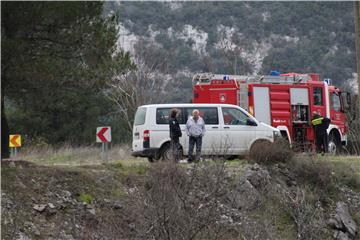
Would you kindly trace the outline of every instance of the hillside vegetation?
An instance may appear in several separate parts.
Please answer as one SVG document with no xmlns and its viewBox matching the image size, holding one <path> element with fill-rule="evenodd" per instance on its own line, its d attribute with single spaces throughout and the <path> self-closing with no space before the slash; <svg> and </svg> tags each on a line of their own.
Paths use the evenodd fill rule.
<svg viewBox="0 0 360 240">
<path fill-rule="evenodd" d="M 353 80 L 356 67 L 354 41 L 353 2 L 76 2 L 39 3 L 35 2 L 2 2 L 2 127 L 4 133 L 21 133 L 25 144 L 49 144 L 56 146 L 65 143 L 80 145 L 94 143 L 96 126 L 112 126 L 114 143 L 130 142 L 134 113 L 139 105 L 152 103 L 189 102 L 192 97 L 192 77 L 195 72 L 211 72 L 231 74 L 267 74 L 270 70 L 306 72 L 317 72 L 324 78 L 330 78 L 339 86 L 352 84 L 347 80 Z M 2 149 L 6 149 L 8 138 L 4 136 Z"/>
<path fill-rule="evenodd" d="M 154 62 L 166 62 L 166 71 L 175 72 L 187 69 L 193 72 L 200 71 L 207 71 L 231 74 L 249 74 L 254 73 L 267 74 L 271 70 L 275 69 L 281 72 L 295 71 L 302 72 L 316 72 L 327 78 L 332 78 L 338 85 L 351 78 L 356 69 L 355 60 L 355 44 L 353 16 L 353 4 L 348 2 L 226 2 L 166 3 L 126 2 L 118 5 L 114 4 L 108 8 L 120 9 L 121 14 L 120 23 L 132 34 L 138 37 L 134 51 L 139 53 L 144 51 L 140 46 L 145 43 L 150 44 L 155 43 L 156 48 L 151 50 L 150 59 Z M 120 33 L 120 40 L 125 36 Z"/>
<path fill-rule="evenodd" d="M 1 239 L 8 239 L 184 239 L 359 239 L 360 209 L 360 165 L 359 158 L 323 158 L 299 155 L 292 159 L 287 157 L 279 162 L 269 162 L 265 165 L 244 160 L 224 161 L 220 160 L 203 162 L 195 164 L 176 164 L 165 162 L 150 164 L 145 160 L 123 160 L 112 161 L 106 164 L 92 164 L 84 159 L 80 165 L 75 166 L 69 161 L 67 166 L 61 159 L 21 161 L 3 161 L 1 172 L 2 178 L 2 206 Z M 62 165 L 56 167 L 57 160 Z"/>
</svg>

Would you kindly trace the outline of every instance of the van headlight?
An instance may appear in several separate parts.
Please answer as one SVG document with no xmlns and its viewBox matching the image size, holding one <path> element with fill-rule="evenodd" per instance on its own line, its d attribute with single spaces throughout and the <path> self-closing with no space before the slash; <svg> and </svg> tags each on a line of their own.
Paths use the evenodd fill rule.
<svg viewBox="0 0 360 240">
<path fill-rule="evenodd" d="M 280 131 L 273 131 L 273 136 L 274 140 L 280 138 L 281 136 L 281 135 Z"/>
</svg>

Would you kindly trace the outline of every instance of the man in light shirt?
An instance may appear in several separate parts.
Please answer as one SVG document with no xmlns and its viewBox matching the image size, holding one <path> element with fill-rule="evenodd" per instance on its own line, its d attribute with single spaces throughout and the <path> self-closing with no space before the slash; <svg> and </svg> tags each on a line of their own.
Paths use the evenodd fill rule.
<svg viewBox="0 0 360 240">
<path fill-rule="evenodd" d="M 189 142 L 188 161 L 189 163 L 193 162 L 193 151 L 195 144 L 196 146 L 196 152 L 195 161 L 200 161 L 202 142 L 202 137 L 204 136 L 205 132 L 205 123 L 202 117 L 199 116 L 199 110 L 195 109 L 192 113 L 192 117 L 191 117 L 187 120 L 186 127 L 186 132 L 189 137 Z"/>
</svg>

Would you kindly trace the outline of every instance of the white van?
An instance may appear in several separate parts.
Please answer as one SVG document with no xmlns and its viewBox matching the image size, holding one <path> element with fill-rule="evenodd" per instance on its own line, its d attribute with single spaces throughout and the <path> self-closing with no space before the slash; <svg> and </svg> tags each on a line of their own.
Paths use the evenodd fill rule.
<svg viewBox="0 0 360 240">
<path fill-rule="evenodd" d="M 169 116 L 172 108 L 177 108 L 180 112 L 178 119 L 182 133 L 180 140 L 181 150 L 183 155 L 187 155 L 189 138 L 186 134 L 185 129 L 187 119 L 191 116 L 194 109 L 198 109 L 202 118 L 204 119 L 206 127 L 206 132 L 202 142 L 202 156 L 211 155 L 233 156 L 246 154 L 251 148 L 255 144 L 260 141 L 266 141 L 273 142 L 276 137 L 280 136 L 279 130 L 257 120 L 239 106 L 226 104 L 156 104 L 152 105 L 145 105 L 138 107 L 135 117 L 133 129 L 132 155 L 138 157 L 147 157 L 151 163 L 155 159 L 171 159 L 169 128 Z"/>
</svg>

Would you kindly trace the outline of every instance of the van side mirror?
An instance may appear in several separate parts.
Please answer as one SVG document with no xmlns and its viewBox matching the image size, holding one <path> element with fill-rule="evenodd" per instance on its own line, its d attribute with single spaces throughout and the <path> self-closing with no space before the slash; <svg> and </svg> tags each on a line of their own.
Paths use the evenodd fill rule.
<svg viewBox="0 0 360 240">
<path fill-rule="evenodd" d="M 351 106 L 351 96 L 349 92 L 346 92 L 346 98 L 348 106 Z"/>
<path fill-rule="evenodd" d="M 246 122 L 246 125 L 251 126 L 257 126 L 257 123 L 253 120 L 250 118 L 248 118 Z"/>
</svg>

